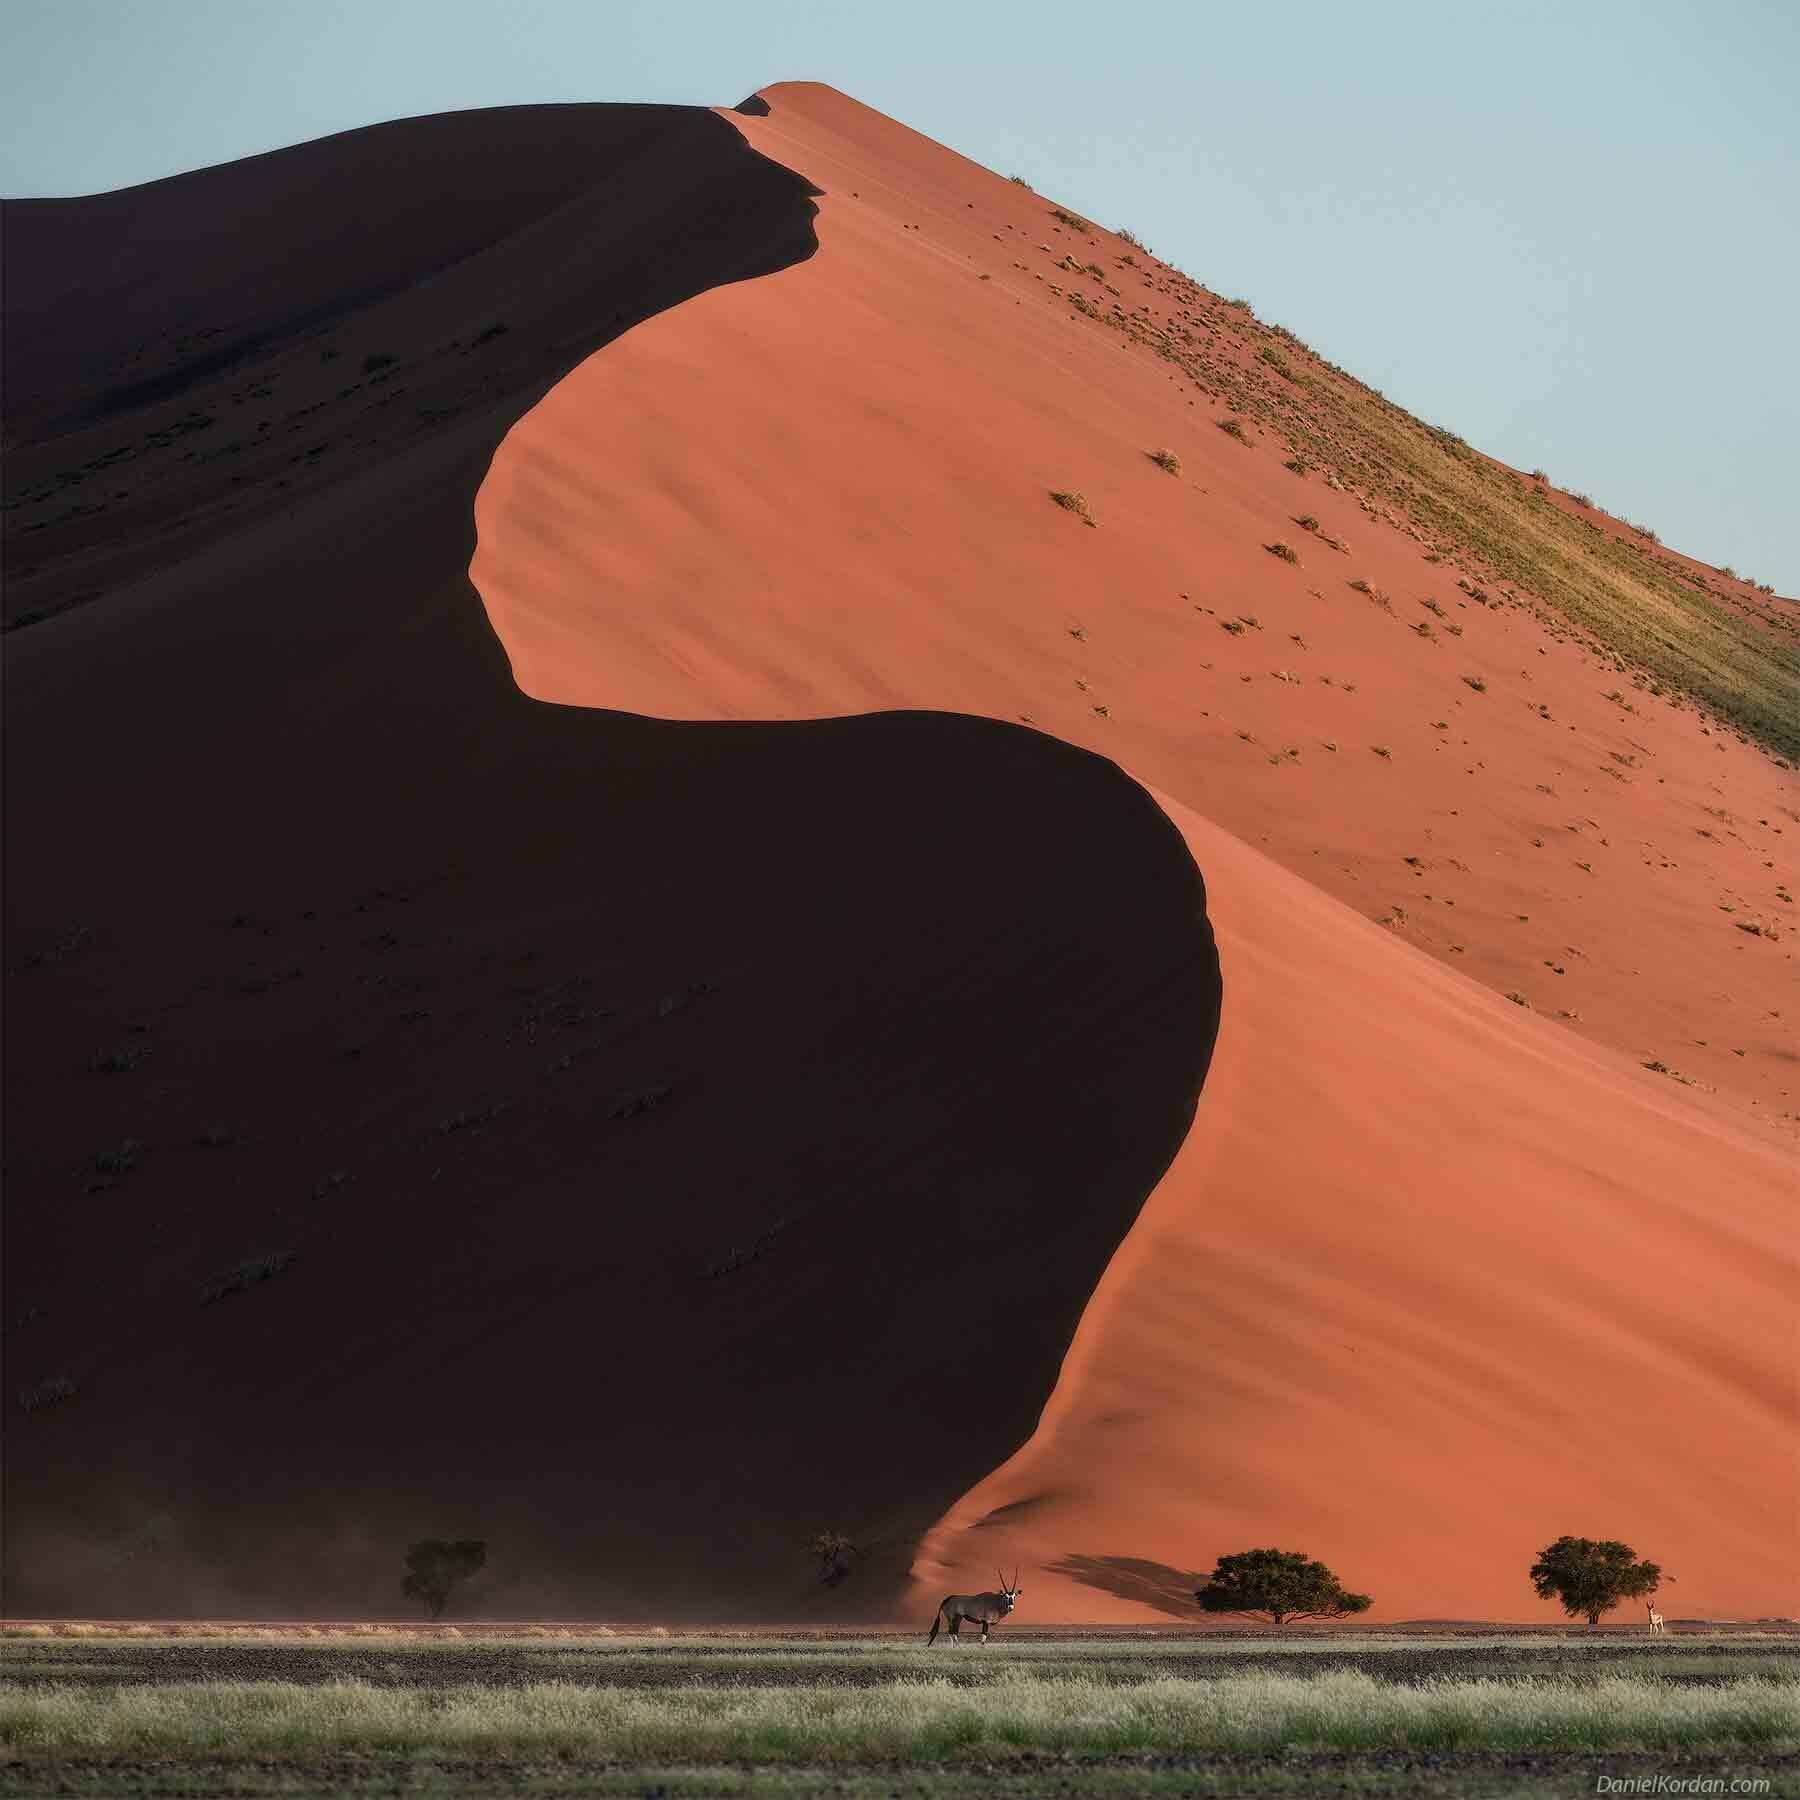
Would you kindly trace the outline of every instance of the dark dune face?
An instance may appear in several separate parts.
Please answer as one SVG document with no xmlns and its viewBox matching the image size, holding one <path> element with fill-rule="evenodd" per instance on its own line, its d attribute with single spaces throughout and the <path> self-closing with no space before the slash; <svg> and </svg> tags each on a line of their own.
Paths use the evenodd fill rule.
<svg viewBox="0 0 1800 1800">
<path fill-rule="evenodd" d="M 1187 1130 L 1218 1023 L 1219 977 L 1198 871 L 1163 813 L 1110 763 L 1033 732 L 964 717 L 898 713 L 801 725 L 680 726 L 526 700 L 467 580 L 473 494 L 501 433 L 567 367 L 654 310 L 811 253 L 810 190 L 704 111 L 581 106 L 414 120 L 110 197 L 9 208 L 10 511 L 7 686 L 6 1610 L 12 1613 L 393 1613 L 406 1541 L 424 1535 L 486 1537 L 490 1564 L 468 1605 L 486 1613 L 732 1618 L 879 1613 L 929 1522 L 1031 1432 L 1088 1294 Z M 851 1582 L 819 1589 L 803 1544 L 830 1527 L 871 1548 Z M 75 1392 L 25 1411 L 18 1393 L 59 1379 Z"/>
<path fill-rule="evenodd" d="M 571 365 L 640 319 L 717 285 L 772 272 L 813 254 L 811 189 L 798 176 L 759 156 L 721 118 L 694 108 L 559 106 L 449 115 L 389 124 L 90 200 L 9 202 L 3 219 L 6 268 L 7 624 L 113 592 L 130 576 L 164 571 L 224 538 L 463 433 L 490 441 Z"/>
</svg>

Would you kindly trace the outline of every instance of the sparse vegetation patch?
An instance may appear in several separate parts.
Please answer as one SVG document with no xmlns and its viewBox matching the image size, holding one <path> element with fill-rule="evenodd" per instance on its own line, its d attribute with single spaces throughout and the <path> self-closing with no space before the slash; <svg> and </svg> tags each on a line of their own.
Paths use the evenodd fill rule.
<svg viewBox="0 0 1800 1800">
<path fill-rule="evenodd" d="M 1273 368 L 1247 308 L 1223 299 L 1219 309 L 1246 314 L 1234 336 L 1259 336 L 1251 369 L 1186 326 L 1135 318 L 1115 320 L 1119 328 L 1182 371 L 1200 392 L 1279 433 L 1286 445 L 1284 467 L 1303 478 L 1319 471 L 1328 487 L 1354 496 L 1376 517 L 1401 515 L 1432 560 L 1459 563 L 1466 592 L 1481 605 L 1523 607 L 1557 630 L 1572 627 L 1613 659 L 1641 669 L 1664 692 L 1689 698 L 1790 764 L 1800 759 L 1800 640 L 1779 621 L 1731 607 L 1712 577 L 1696 575 L 1649 551 L 1650 536 L 1602 530 L 1588 495 L 1570 494 L 1574 509 L 1549 502 L 1547 471 L 1533 470 L 1533 486 L 1477 454 L 1454 433 L 1413 418 L 1365 383 L 1320 358 L 1304 373 L 1304 407 L 1261 373 Z M 1302 348 L 1292 334 L 1269 327 L 1267 338 Z M 1486 597 L 1481 582 L 1503 586 L 1505 599 Z"/>
<path fill-rule="evenodd" d="M 135 1168 L 142 1145 L 135 1139 L 127 1139 L 115 1148 L 99 1151 L 94 1158 L 94 1169 L 100 1174 L 118 1176 L 129 1172 Z"/>
<path fill-rule="evenodd" d="M 67 1377 L 57 1376 L 46 1379 L 19 1391 L 18 1400 L 21 1409 L 27 1413 L 35 1413 L 65 1402 L 75 1397 L 78 1391 L 77 1383 Z"/>
<path fill-rule="evenodd" d="M 201 1292 L 202 1305 L 213 1304 L 272 1279 L 290 1267 L 294 1260 L 293 1251 L 283 1249 L 263 1253 L 247 1258 L 205 1284 Z"/>
</svg>

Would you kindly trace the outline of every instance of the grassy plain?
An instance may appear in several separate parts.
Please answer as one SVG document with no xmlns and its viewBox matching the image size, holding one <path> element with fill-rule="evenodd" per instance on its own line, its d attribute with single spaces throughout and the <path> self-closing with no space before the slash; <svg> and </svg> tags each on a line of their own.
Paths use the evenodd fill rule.
<svg viewBox="0 0 1800 1800">
<path fill-rule="evenodd" d="M 1178 1794 L 1560 1795 L 1594 1791 L 1602 1774 L 1767 1780 L 1766 1794 L 1800 1793 L 1800 1636 L 1683 1634 L 1654 1644 L 1618 1633 L 1421 1634 L 1007 1633 L 987 1649 L 925 1648 L 916 1636 L 596 1634 L 582 1628 L 489 1634 L 281 1631 L 23 1635 L 14 1628 L 0 1653 L 0 1794 L 559 1794 L 763 1795 Z"/>
</svg>

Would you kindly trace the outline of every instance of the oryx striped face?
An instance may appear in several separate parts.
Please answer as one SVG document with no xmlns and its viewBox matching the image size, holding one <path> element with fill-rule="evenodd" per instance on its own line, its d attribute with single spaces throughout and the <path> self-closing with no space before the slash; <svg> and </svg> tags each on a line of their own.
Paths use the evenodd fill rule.
<svg viewBox="0 0 1800 1800">
<path fill-rule="evenodd" d="M 1018 1584 L 1018 1572 L 1016 1571 L 1013 1579 L 1009 1584 L 1003 1570 L 996 1570 L 1001 1583 L 998 1595 L 1003 1607 L 1003 1615 L 1011 1613 L 1015 1606 L 1017 1595 L 1020 1590 Z"/>
</svg>

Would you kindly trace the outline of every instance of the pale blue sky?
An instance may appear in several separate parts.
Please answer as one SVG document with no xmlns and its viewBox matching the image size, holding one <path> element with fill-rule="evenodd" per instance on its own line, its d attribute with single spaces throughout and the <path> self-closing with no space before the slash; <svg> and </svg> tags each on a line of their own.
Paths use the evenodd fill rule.
<svg viewBox="0 0 1800 1800">
<path fill-rule="evenodd" d="M 1800 592 L 1800 5 L 1793 0 L 1388 0 L 1264 2 L 927 0 L 892 3 L 731 0 L 0 0 L 0 191 L 10 196 L 98 192 L 391 117 L 553 99 L 722 103 L 778 79 L 819 78 L 1108 223 L 1126 225 L 1197 278 L 1254 305 L 1418 414 L 1656 529 L 1667 543 Z"/>
</svg>

